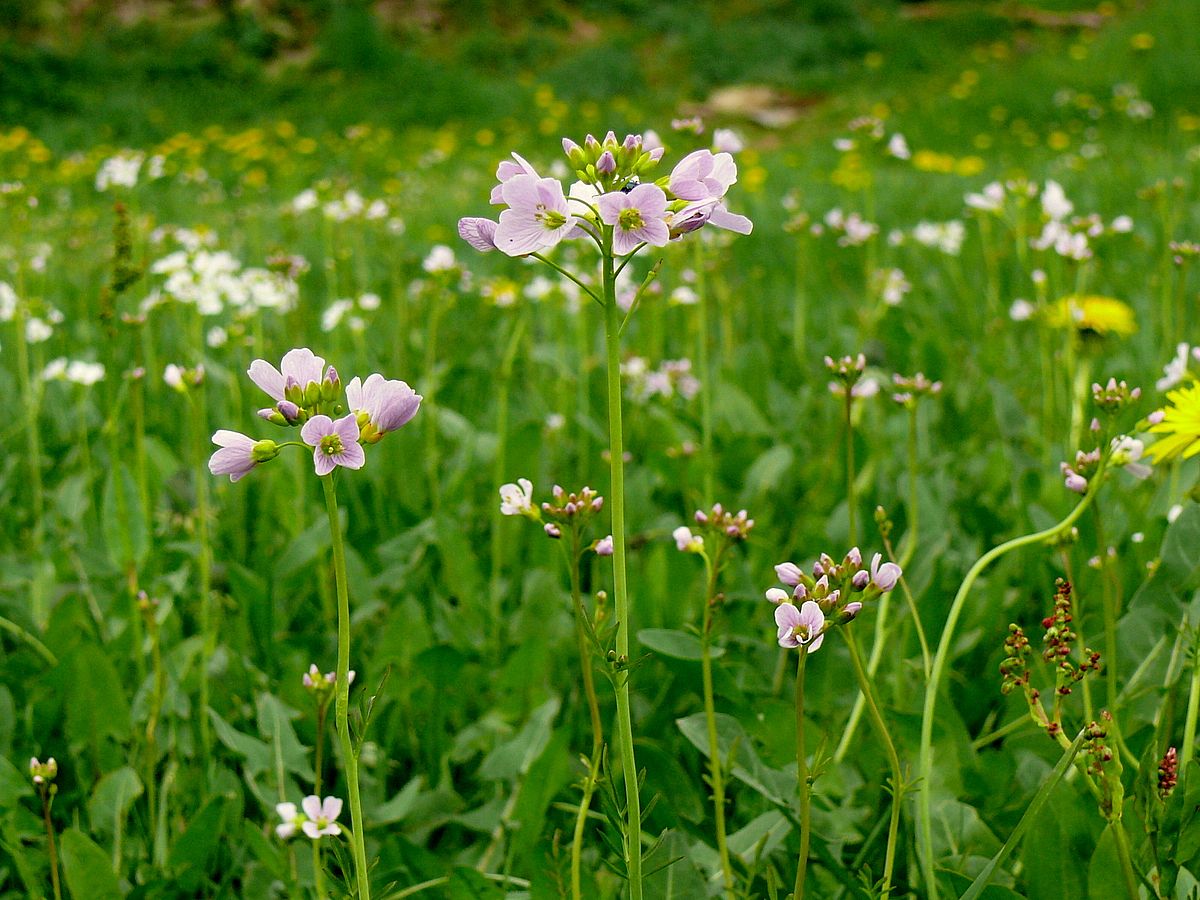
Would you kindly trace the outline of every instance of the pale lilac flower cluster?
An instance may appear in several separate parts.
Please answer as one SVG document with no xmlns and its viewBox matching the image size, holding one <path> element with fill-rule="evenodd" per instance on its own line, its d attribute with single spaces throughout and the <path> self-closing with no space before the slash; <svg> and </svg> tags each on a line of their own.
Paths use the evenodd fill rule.
<svg viewBox="0 0 1200 900">
<path fill-rule="evenodd" d="M 893 589 L 902 575 L 901 567 L 891 562 L 883 562 L 881 553 L 874 554 L 869 567 L 864 567 L 861 551 L 856 547 L 850 550 L 840 562 L 823 553 L 814 564 L 811 576 L 791 561 L 775 565 L 776 575 L 780 582 L 793 589 L 789 592 L 780 588 L 771 588 L 766 593 L 766 598 L 776 605 L 775 618 L 779 646 L 790 649 L 805 647 L 810 654 L 820 648 L 825 633 L 831 628 L 851 621 L 859 614 L 865 602 Z"/>
<path fill-rule="evenodd" d="M 894 392 L 891 397 L 894 402 L 907 408 L 913 408 L 922 397 L 938 395 L 944 386 L 941 381 L 930 381 L 923 373 L 919 372 L 909 378 L 898 373 L 894 373 L 892 377 L 893 388 Z"/>
<path fill-rule="evenodd" d="M 516 483 L 505 484 L 500 489 L 501 513 L 510 516 L 522 516 L 542 524 L 545 535 L 552 539 L 560 539 L 567 533 L 573 546 L 581 546 L 584 529 L 604 507 L 604 498 L 588 486 L 570 493 L 556 483 L 551 489 L 552 500 L 535 505 L 533 486 L 529 479 L 519 478 Z M 590 548 L 599 555 L 613 555 L 613 540 L 611 534 L 590 543 Z"/>
<path fill-rule="evenodd" d="M 293 803 L 287 802 L 276 804 L 276 811 L 282 821 L 275 828 L 277 836 L 285 840 L 294 836 L 298 831 L 313 840 L 317 840 L 324 836 L 336 836 L 341 834 L 341 829 L 336 820 L 340 814 L 343 804 L 342 800 L 331 796 L 325 797 L 323 802 L 317 795 L 309 795 L 302 800 L 300 809 Z"/>
<path fill-rule="evenodd" d="M 77 360 L 70 360 L 60 357 L 49 362 L 43 369 L 42 376 L 44 381 L 63 380 L 82 386 L 92 386 L 105 378 L 106 370 L 102 363 Z"/>
<path fill-rule="evenodd" d="M 874 116 L 864 116 L 855 119 L 848 123 L 848 129 L 852 136 L 836 138 L 833 143 L 835 149 L 841 153 L 878 149 L 886 156 L 901 160 L 908 160 L 912 155 L 904 135 L 898 132 L 892 133 L 889 138 L 884 121 Z"/>
<path fill-rule="evenodd" d="M 311 664 L 309 668 L 302 676 L 302 684 L 305 689 L 317 695 L 323 695 L 332 690 L 336 682 L 336 672 L 322 673 L 316 664 Z M 348 670 L 347 683 L 353 685 L 356 674 L 355 670 Z"/>
<path fill-rule="evenodd" d="M 663 360 L 657 369 L 652 369 L 646 358 L 634 356 L 621 363 L 621 373 L 626 382 L 629 395 L 634 401 L 645 402 L 657 397 L 669 399 L 677 395 L 684 400 L 690 400 L 699 393 L 701 385 L 693 374 L 691 361 L 687 359 L 673 360 Z"/>
<path fill-rule="evenodd" d="M 299 286 L 289 272 L 250 267 L 244 269 L 241 261 L 227 251 L 211 249 L 189 240 L 184 249 L 175 251 L 155 261 L 150 268 L 151 273 L 164 276 L 162 284 L 152 290 L 139 307 L 143 314 L 168 300 L 195 306 L 202 316 L 216 316 L 228 309 L 239 317 L 248 317 L 263 309 L 283 313 L 293 309 L 299 297 Z M 178 230 L 173 235 L 179 240 Z"/>
<path fill-rule="evenodd" d="M 1064 485 L 1068 490 L 1081 494 L 1086 494 L 1089 486 L 1089 480 L 1099 467 L 1101 459 L 1101 452 L 1098 447 L 1090 451 L 1077 451 L 1073 463 L 1064 462 L 1060 463 L 1060 471 L 1064 480 Z"/>
<path fill-rule="evenodd" d="M 40 787 L 52 781 L 56 778 L 58 770 L 58 766 L 55 759 L 51 757 L 44 762 L 39 761 L 38 757 L 31 757 L 29 765 L 30 776 L 35 785 Z"/>
<path fill-rule="evenodd" d="M 898 268 L 876 269 L 871 275 L 870 286 L 871 292 L 882 300 L 886 306 L 899 306 L 905 297 L 912 290 L 912 286 L 907 279 L 904 272 Z"/>
<path fill-rule="evenodd" d="M 866 367 L 866 359 L 864 354 L 860 353 L 855 356 L 846 355 L 836 360 L 829 355 L 824 358 L 825 367 L 836 379 L 828 384 L 828 389 L 833 396 L 845 397 L 848 391 L 852 398 L 868 398 L 876 395 L 879 390 L 879 382 L 875 377 L 864 375 Z"/>
<path fill-rule="evenodd" d="M 95 179 L 95 189 L 100 192 L 105 192 L 114 187 L 131 189 L 137 185 L 141 168 L 146 156 L 142 152 L 124 150 L 114 156 L 107 158 L 100 164 Z"/>
<path fill-rule="evenodd" d="M 254 360 L 247 373 L 251 380 L 277 403 L 258 412 L 260 417 L 282 427 L 301 426 L 301 441 L 313 449 L 314 467 L 319 477 L 331 474 L 336 468 L 359 469 L 365 464 L 364 444 L 373 444 L 413 419 L 423 399 L 403 381 L 385 379 L 381 374 L 371 374 L 365 382 L 356 377 L 346 385 L 343 404 L 341 382 L 336 370 L 306 347 L 287 352 L 278 368 L 262 359 Z M 256 440 L 237 432 L 222 430 L 215 433 L 212 441 L 220 447 L 210 458 L 209 467 L 213 474 L 230 476 L 231 481 L 237 481 L 259 464 L 275 458 L 283 446 L 272 440 Z"/>
<path fill-rule="evenodd" d="M 955 219 L 944 222 L 919 221 L 910 232 L 894 231 L 889 234 L 888 241 L 894 246 L 902 245 L 910 238 L 918 244 L 928 248 L 935 249 L 947 255 L 956 256 L 960 255 L 966 234 L 965 224 L 960 220 Z"/>
<path fill-rule="evenodd" d="M 830 232 L 838 235 L 837 244 L 843 247 L 854 247 L 863 245 L 879 233 L 879 225 L 865 220 L 858 212 L 845 213 L 838 206 L 829 210 L 823 218 L 824 224 Z M 823 233 L 824 229 L 814 225 L 812 230 L 815 236 Z"/>
<path fill-rule="evenodd" d="M 497 221 L 472 216 L 459 220 L 459 235 L 478 251 L 500 250 L 510 256 L 524 256 L 549 250 L 564 241 L 588 236 L 617 256 L 627 256 L 643 246 L 665 246 L 669 241 L 707 225 L 748 234 L 752 226 L 749 220 L 726 210 L 723 197 L 738 177 L 731 153 L 697 150 L 683 158 L 668 176 L 652 181 L 643 180 L 664 155 L 662 146 L 649 146 L 643 135 L 630 135 L 620 142 L 610 131 L 601 142 L 589 134 L 582 145 L 564 137 L 563 148 L 577 180 L 567 191 L 556 177 L 543 177 L 526 159 L 515 153 L 499 165 L 490 203 L 503 207 Z"/>
<path fill-rule="evenodd" d="M 719 557 L 722 547 L 745 541 L 755 525 L 755 520 L 749 517 L 747 510 L 743 509 L 733 512 L 726 510 L 721 503 L 715 503 L 709 511 L 697 510 L 693 517 L 697 527 L 696 533 L 687 526 L 679 526 L 671 533 L 677 548 L 680 552 L 701 554 L 705 552 L 705 534 L 712 538 L 716 547 L 715 552 Z"/>
</svg>

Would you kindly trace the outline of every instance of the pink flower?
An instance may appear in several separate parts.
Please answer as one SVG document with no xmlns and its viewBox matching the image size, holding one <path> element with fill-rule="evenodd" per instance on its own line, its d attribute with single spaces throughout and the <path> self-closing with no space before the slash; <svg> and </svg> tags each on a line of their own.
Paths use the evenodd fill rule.
<svg viewBox="0 0 1200 900">
<path fill-rule="evenodd" d="M 486 218 L 470 217 L 464 217 L 458 221 L 458 232 L 461 238 L 477 250 L 481 252 L 489 252 L 498 249 L 495 240 L 495 236 L 498 225 L 495 221 Z"/>
<path fill-rule="evenodd" d="M 261 358 L 253 361 L 247 372 L 252 382 L 277 401 L 285 400 L 285 389 L 292 380 L 303 390 L 313 383 L 319 385 L 324 377 L 325 360 L 306 348 L 297 348 L 284 355 L 279 370 Z"/>
<path fill-rule="evenodd" d="M 609 535 L 597 541 L 594 549 L 596 554 L 602 556 L 612 556 L 614 553 L 613 535 Z"/>
<path fill-rule="evenodd" d="M 209 461 L 210 472 L 214 475 L 229 475 L 231 482 L 236 482 L 246 475 L 257 465 L 278 455 L 278 448 L 274 441 L 257 441 L 243 434 L 228 430 L 218 430 L 212 437 L 212 442 L 220 448 L 213 453 Z"/>
<path fill-rule="evenodd" d="M 365 452 L 358 442 L 360 430 L 355 416 L 351 414 L 334 421 L 325 415 L 315 415 L 307 421 L 300 432 L 305 443 L 314 448 L 314 460 L 316 473 L 320 476 L 327 476 L 338 466 L 358 470 L 365 464 Z"/>
<path fill-rule="evenodd" d="M 668 188 L 677 198 L 690 201 L 711 200 L 720 200 L 737 180 L 737 170 L 731 154 L 724 152 L 715 154 L 704 148 L 688 154 L 674 168 L 669 179 Z"/>
<path fill-rule="evenodd" d="M 516 175 L 502 185 L 501 196 L 509 208 L 501 212 L 494 236 L 496 247 L 511 256 L 522 256 L 552 247 L 568 236 L 576 226 L 576 219 L 569 211 L 561 183 L 554 178 L 539 178 L 535 175 Z"/>
<path fill-rule="evenodd" d="M 671 237 L 675 238 L 699 229 L 708 223 L 715 227 L 743 234 L 751 234 L 754 225 L 747 217 L 729 212 L 721 201 L 712 199 L 691 202 L 668 217 Z"/>
<path fill-rule="evenodd" d="M 315 795 L 308 795 L 302 802 L 302 808 L 307 818 L 301 827 L 306 836 L 315 840 L 324 835 L 336 836 L 341 833 L 340 826 L 335 821 L 340 814 L 343 804 L 341 799 L 330 796 L 326 797 L 323 802 Z"/>
<path fill-rule="evenodd" d="M 775 610 L 775 620 L 778 627 L 778 642 L 781 647 L 790 649 L 806 645 L 809 653 L 816 652 L 823 642 L 823 630 L 825 622 L 825 616 L 816 602 L 810 600 L 805 602 L 798 608 L 790 603 L 780 603 Z"/>
<path fill-rule="evenodd" d="M 654 184 L 641 184 L 628 192 L 616 191 L 602 195 L 597 202 L 601 219 L 604 223 L 614 226 L 613 241 L 613 251 L 615 255 L 624 255 L 633 251 L 639 244 L 644 243 L 660 247 L 668 243 L 670 236 L 669 228 L 665 222 L 667 199 L 662 189 Z"/>
<path fill-rule="evenodd" d="M 493 188 L 490 197 L 491 205 L 502 205 L 507 202 L 502 197 L 502 190 L 505 183 L 520 175 L 529 175 L 535 178 L 539 177 L 535 169 L 522 157 L 513 151 L 512 156 L 514 161 L 505 160 L 499 163 L 496 174 L 497 179 L 500 183 Z"/>
<path fill-rule="evenodd" d="M 356 376 L 346 386 L 346 397 L 349 410 L 354 415 L 366 415 L 368 419 L 361 439 L 373 444 L 381 439 L 383 435 L 407 424 L 416 414 L 423 398 L 404 382 L 399 380 L 389 380 L 377 373 L 370 375 L 364 383 Z"/>
<path fill-rule="evenodd" d="M 882 557 L 881 553 L 875 553 L 872 559 L 870 570 L 872 583 L 882 592 L 888 592 L 894 588 L 902 574 L 900 566 L 892 562 L 888 562 L 881 565 Z"/>
<path fill-rule="evenodd" d="M 778 579 L 785 584 L 794 587 L 800 584 L 803 573 L 793 562 L 785 562 L 775 566 L 775 571 Z"/>
</svg>

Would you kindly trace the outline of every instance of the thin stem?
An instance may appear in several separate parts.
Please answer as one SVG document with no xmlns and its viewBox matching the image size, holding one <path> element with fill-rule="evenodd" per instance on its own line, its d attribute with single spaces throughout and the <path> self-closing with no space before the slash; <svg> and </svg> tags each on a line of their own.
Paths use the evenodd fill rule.
<svg viewBox="0 0 1200 900">
<path fill-rule="evenodd" d="M 322 793 L 325 731 L 328 709 L 328 699 L 321 699 L 318 703 L 317 726 L 315 738 L 314 763 L 314 794 L 320 797 Z"/>
<path fill-rule="evenodd" d="M 602 298 L 597 294 L 593 288 L 584 282 L 575 275 L 543 255 L 539 253 L 532 253 L 530 256 L 546 264 L 581 288 L 585 293 L 598 303 L 604 304 Z"/>
<path fill-rule="evenodd" d="M 370 900 L 370 889 L 365 850 L 365 829 L 362 812 L 358 774 L 358 759 L 351 740 L 348 718 L 350 631 L 351 626 L 345 556 L 333 473 L 322 477 L 331 538 L 338 609 L 338 656 L 337 660 L 335 720 L 346 772 L 351 811 L 351 823 L 354 834 L 353 849 L 359 897 L 363 900 Z"/>
<path fill-rule="evenodd" d="M 387 896 L 384 900 L 400 900 L 449 883 L 451 876 L 441 876 L 403 889 L 398 892 Z M 526 890 L 531 886 L 528 880 L 509 875 L 489 873 L 481 873 L 484 879 L 501 884 L 509 885 L 520 890 Z"/>
<path fill-rule="evenodd" d="M 1194 758 L 1197 719 L 1200 714 L 1200 661 L 1197 654 L 1200 648 L 1194 638 L 1192 657 L 1191 675 L 1182 746 L 1181 765 L 1185 765 Z"/>
<path fill-rule="evenodd" d="M 1105 646 L 1104 673 L 1106 689 L 1106 702 L 1109 712 L 1116 712 L 1118 699 L 1117 668 L 1117 618 L 1116 599 L 1109 576 L 1110 560 L 1107 553 L 1107 545 L 1103 523 L 1098 503 L 1094 503 L 1092 510 L 1095 526 L 1102 587 L 1102 602 L 1104 622 Z"/>
<path fill-rule="evenodd" d="M 577 813 L 571 848 L 571 874 L 572 896 L 575 900 L 582 899 L 582 854 L 587 818 L 598 779 L 603 739 L 603 728 L 595 686 L 592 658 L 585 621 L 587 615 L 582 599 L 580 572 L 581 551 L 578 529 L 574 529 L 569 567 L 573 608 L 574 607 L 577 644 L 592 732 L 592 745 L 588 772 L 585 778 L 582 795 Z"/>
<path fill-rule="evenodd" d="M 707 505 L 713 502 L 715 474 L 715 462 L 713 454 L 713 430 L 712 397 L 715 387 L 710 358 L 710 347 L 709 300 L 705 277 L 705 261 L 702 241 L 697 238 L 694 242 L 694 262 L 698 320 L 697 355 L 702 384 L 700 393 L 701 409 L 701 435 L 703 475 L 703 503 Z"/>
<path fill-rule="evenodd" d="M 325 896 L 323 864 L 320 840 L 311 840 L 312 850 L 314 878 L 314 889 L 316 900 L 324 900 Z"/>
<path fill-rule="evenodd" d="M 879 710 L 873 695 L 870 681 L 863 666 L 852 626 L 843 629 L 851 659 L 861 693 L 865 699 L 868 712 L 885 747 L 892 773 L 892 793 L 891 810 L 880 897 L 885 900 L 890 896 L 901 809 L 902 773 L 899 758 L 886 723 Z"/>
<path fill-rule="evenodd" d="M 0 629 L 8 632 L 16 638 L 26 643 L 53 668 L 58 665 L 57 657 L 35 636 L 16 623 L 0 615 Z"/>
<path fill-rule="evenodd" d="M 620 329 L 620 311 L 616 301 L 615 276 L 611 251 L 612 229 L 605 225 L 602 260 L 605 314 L 611 486 L 611 513 L 614 550 L 613 556 L 616 629 L 615 651 L 619 662 L 627 663 L 629 652 L 630 614 L 626 572 L 626 546 L 624 500 L 624 462 L 619 333 Z M 625 853 L 631 900 L 642 900 L 641 856 L 641 814 L 637 768 L 634 749 L 630 703 L 629 670 L 621 667 L 615 674 L 615 685 L 619 749 L 626 791 L 627 821 Z"/>
<path fill-rule="evenodd" d="M 722 761 L 717 729 L 713 683 L 711 646 L 712 642 L 713 613 L 716 602 L 717 578 L 719 567 L 719 550 L 716 559 L 710 562 L 706 556 L 705 561 L 708 573 L 704 604 L 701 637 L 701 651 L 703 698 L 709 750 L 710 777 L 714 807 L 717 846 L 726 894 L 731 894 L 734 886 L 734 878 L 727 843 L 725 815 L 725 798 Z"/>
<path fill-rule="evenodd" d="M 808 653 L 806 645 L 801 645 L 798 649 L 799 655 L 795 685 L 796 742 L 797 776 L 800 795 L 800 847 L 794 891 L 793 900 L 803 900 L 804 894 L 811 835 L 811 784 L 809 779 L 805 741 L 804 692 L 805 671 Z"/>
<path fill-rule="evenodd" d="M 53 893 L 56 900 L 62 900 L 62 895 L 57 854 L 55 833 L 50 813 L 51 805 L 50 788 L 43 784 L 40 789 L 43 809 L 43 820 L 47 836 L 47 850 Z"/>
<path fill-rule="evenodd" d="M 907 568 L 915 553 L 919 537 L 918 518 L 919 512 L 917 475 L 918 465 L 918 407 L 915 400 L 910 410 L 907 443 L 907 467 L 909 498 L 906 512 L 908 520 L 904 541 L 904 547 L 901 557 L 897 562 L 902 570 Z"/>
<path fill-rule="evenodd" d="M 979 874 L 962 896 L 961 900 L 975 900 L 982 895 L 995 873 L 1015 848 L 1034 819 L 1070 766 L 1083 743 L 1087 729 L 1082 729 L 1064 751 L 1063 755 L 1034 797 L 1011 834 L 1000 849 Z"/>
<path fill-rule="evenodd" d="M 1112 829 L 1118 857 L 1121 866 L 1125 890 L 1130 900 L 1140 900 L 1140 894 L 1134 869 L 1128 839 L 1120 819 L 1109 824 Z"/>
<path fill-rule="evenodd" d="M 209 448 L 209 437 L 207 427 L 207 396 L 205 387 L 202 383 L 189 389 L 188 396 L 193 402 L 193 450 L 192 469 L 195 480 L 198 552 L 197 567 L 199 594 L 199 623 L 202 640 L 200 658 L 200 712 L 199 721 L 202 752 L 206 773 L 210 766 L 212 747 L 208 710 L 210 700 L 209 667 L 215 650 L 216 638 L 212 621 L 212 598 L 211 575 L 213 557 L 209 528 L 210 512 L 209 475 L 206 464 Z M 197 348 L 205 347 L 202 321 L 198 314 L 192 317 L 192 345 Z"/>
<path fill-rule="evenodd" d="M 1030 716 L 1026 715 L 1022 716 L 991 732 L 976 738 L 971 744 L 972 751 L 979 751 L 990 744 L 1022 729 L 1031 724 Z"/>
<path fill-rule="evenodd" d="M 855 481 L 854 437 L 852 417 L 853 396 L 851 388 L 848 384 L 845 389 L 845 427 L 846 457 L 846 492 L 848 507 L 848 522 L 849 542 L 852 546 L 857 544 Z"/>
<path fill-rule="evenodd" d="M 1093 501 L 1104 474 L 1103 467 L 1091 481 L 1092 489 L 1060 523 L 1041 531 L 1017 537 L 995 547 L 983 555 L 969 570 L 953 600 L 944 625 L 926 687 L 923 709 L 919 757 L 918 803 L 918 852 L 925 890 L 930 900 L 936 900 L 938 893 L 934 875 L 931 783 L 933 768 L 932 735 L 938 693 L 953 641 L 956 626 L 970 591 L 980 574 L 993 562 L 1012 550 L 1053 539 L 1069 529 Z"/>
<path fill-rule="evenodd" d="M 524 329 L 524 315 L 522 311 L 513 324 L 507 345 L 496 380 L 496 437 L 497 445 L 493 469 L 493 484 L 498 485 L 503 482 L 507 465 L 507 439 L 510 404 L 510 385 L 514 360 Z M 503 526 L 503 517 L 498 504 L 493 503 L 490 540 L 490 561 L 489 612 L 490 620 L 496 624 L 502 621 L 503 598 L 500 587 L 500 579 L 504 561 Z M 504 631 L 500 628 L 493 628 L 497 654 L 503 649 Z"/>
<path fill-rule="evenodd" d="M 41 438 L 38 424 L 40 400 L 40 387 L 34 383 L 29 370 L 29 349 L 26 338 L 26 326 L 24 302 L 22 298 L 16 305 L 14 322 L 15 328 L 18 378 L 26 419 L 25 440 L 29 441 L 27 458 L 30 472 L 33 514 L 31 549 L 36 565 L 32 581 L 31 604 L 31 615 L 36 626 L 44 629 L 48 615 L 43 595 L 42 580 L 37 570 L 43 560 L 44 522 L 44 492 L 41 467 L 42 463 Z"/>
</svg>

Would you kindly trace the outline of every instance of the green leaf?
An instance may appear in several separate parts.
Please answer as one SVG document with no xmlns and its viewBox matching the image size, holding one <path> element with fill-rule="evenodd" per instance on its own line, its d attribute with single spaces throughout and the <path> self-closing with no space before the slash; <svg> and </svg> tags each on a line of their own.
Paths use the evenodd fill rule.
<svg viewBox="0 0 1200 900">
<path fill-rule="evenodd" d="M 143 785 L 137 773 L 130 767 L 126 766 L 104 775 L 96 785 L 88 802 L 88 813 L 93 832 L 106 836 L 115 834 L 121 827 L 125 816 L 133 803 L 143 792 Z"/>
<path fill-rule="evenodd" d="M 170 851 L 168 862 L 181 881 L 191 886 L 198 885 L 223 838 L 224 798 L 214 797 L 193 817 L 186 830 L 175 842 Z"/>
<path fill-rule="evenodd" d="M 1089 897 L 1118 896 L 1123 892 L 1120 886 L 1124 884 L 1123 874 L 1116 846 L 1116 841 L 1112 829 L 1121 825 L 1117 824 L 1108 826 L 1100 836 L 1088 866 L 1087 873 L 1089 888 Z"/>
<path fill-rule="evenodd" d="M 493 750 L 483 761 L 480 768 L 481 777 L 491 780 L 509 780 L 528 773 L 531 767 L 545 749 L 550 739 L 552 723 L 559 710 L 561 703 L 558 697 L 552 697 L 531 713 L 530 719 L 515 737 Z"/>
<path fill-rule="evenodd" d="M 67 686 L 66 709 L 66 729 L 70 740 L 89 746 L 105 736 L 121 741 L 130 734 L 130 713 L 123 687 L 109 657 L 97 644 L 84 644 L 73 651 L 71 658 L 71 675 Z"/>
<path fill-rule="evenodd" d="M 667 832 L 658 847 L 643 860 L 643 870 L 654 872 L 645 881 L 646 896 L 666 900 L 693 900 L 710 895 L 702 872 L 697 868 L 685 837 L 678 832 L 672 830 Z"/>
<path fill-rule="evenodd" d="M 402 821 L 413 811 L 419 796 L 424 788 L 425 780 L 423 776 L 416 776 L 409 781 L 393 798 L 367 811 L 365 815 L 369 822 L 374 825 L 387 825 Z"/>
<path fill-rule="evenodd" d="M 730 851 L 738 856 L 748 865 L 752 866 L 769 855 L 780 846 L 792 828 L 791 824 L 778 810 L 770 810 L 757 817 L 737 832 L 729 835 L 727 843 Z"/>
<path fill-rule="evenodd" d="M 70 828 L 62 834 L 60 843 L 64 876 L 71 895 L 76 900 L 119 900 L 123 895 L 107 853 L 78 829 Z"/>
<path fill-rule="evenodd" d="M 32 795 L 34 791 L 27 771 L 23 772 L 19 770 L 6 758 L 0 756 L 0 809 L 8 809 L 16 805 L 21 798 Z"/>
<path fill-rule="evenodd" d="M 642 629 L 637 634 L 637 640 L 645 647 L 664 656 L 682 660 L 697 661 L 702 660 L 702 643 L 698 637 L 688 632 L 670 629 Z M 726 651 L 721 647 L 711 647 L 710 658 L 718 658 Z"/>
<path fill-rule="evenodd" d="M 763 763 L 754 751 L 748 735 L 740 723 L 732 716 L 718 713 L 716 717 L 718 736 L 718 748 L 723 759 L 729 760 L 731 752 L 736 744 L 736 753 L 733 758 L 732 775 L 775 803 L 786 804 L 796 793 L 796 779 L 794 771 L 773 769 Z M 709 754 L 709 747 L 706 721 L 703 712 L 684 718 L 676 720 L 676 724 L 687 739 L 707 758 Z"/>
</svg>

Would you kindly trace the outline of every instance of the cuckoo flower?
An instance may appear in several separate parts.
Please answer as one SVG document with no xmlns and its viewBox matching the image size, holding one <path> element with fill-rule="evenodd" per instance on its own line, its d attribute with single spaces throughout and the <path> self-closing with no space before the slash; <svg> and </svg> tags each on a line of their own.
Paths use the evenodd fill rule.
<svg viewBox="0 0 1200 900">
<path fill-rule="evenodd" d="M 674 167 L 669 179 L 668 188 L 677 198 L 689 201 L 720 200 L 737 180 L 736 165 L 728 152 L 714 154 L 705 148 L 689 154 Z"/>
<path fill-rule="evenodd" d="M 806 646 L 809 653 L 816 652 L 823 642 L 823 630 L 825 622 L 825 616 L 817 603 L 810 600 L 803 603 L 799 608 L 788 602 L 779 603 L 775 611 L 775 620 L 778 627 L 778 642 L 780 646 L 789 649 Z"/>
<path fill-rule="evenodd" d="M 502 193 L 504 185 L 515 177 L 522 175 L 528 175 L 538 179 L 538 173 L 526 160 L 514 151 L 511 155 L 515 161 L 505 160 L 499 163 L 496 174 L 497 179 L 500 183 L 493 187 L 490 197 L 490 202 L 494 205 L 502 205 L 509 202 L 503 199 Z"/>
<path fill-rule="evenodd" d="M 489 252 L 498 249 L 495 238 L 498 226 L 497 222 L 486 218 L 472 217 L 464 217 L 458 221 L 458 234 L 475 249 L 481 252 Z"/>
<path fill-rule="evenodd" d="M 502 211 L 494 237 L 495 245 L 509 256 L 521 256 L 553 247 L 570 234 L 576 226 L 576 219 L 569 211 L 561 183 L 554 178 L 539 178 L 535 175 L 522 174 L 513 177 L 501 186 L 501 196 L 509 208 Z"/>
<path fill-rule="evenodd" d="M 341 828 L 335 821 L 340 814 L 343 804 L 342 800 L 333 796 L 325 797 L 323 802 L 315 795 L 308 795 L 302 802 L 302 808 L 307 819 L 301 824 L 301 828 L 306 836 L 315 840 L 325 835 L 335 836 L 341 834 Z"/>
<path fill-rule="evenodd" d="M 501 486 L 499 490 L 501 501 L 501 513 L 507 516 L 522 515 L 536 518 L 537 516 L 532 504 L 533 485 L 529 479 L 519 478 L 516 483 L 509 483 Z"/>
<path fill-rule="evenodd" d="M 276 401 L 285 400 L 285 392 L 289 384 L 294 382 L 303 393 L 308 391 L 310 385 L 316 385 L 318 390 L 324 376 L 325 360 L 317 356 L 307 348 L 299 348 L 290 351 L 284 355 L 279 369 L 262 359 L 256 359 L 248 369 L 247 374 L 254 383 Z"/>
<path fill-rule="evenodd" d="M 892 562 L 882 563 L 882 554 L 876 553 L 872 558 L 870 570 L 871 582 L 882 592 L 888 592 L 894 588 L 902 574 L 900 566 Z"/>
<path fill-rule="evenodd" d="M 614 226 L 613 237 L 613 253 L 618 256 L 630 253 L 642 243 L 660 247 L 667 245 L 670 235 L 665 219 L 667 203 L 666 195 L 661 188 L 654 184 L 641 184 L 628 192 L 616 191 L 605 194 L 598 199 L 600 218 L 604 223 Z"/>
<path fill-rule="evenodd" d="M 229 475 L 231 482 L 236 482 L 246 475 L 258 464 L 274 458 L 280 451 L 274 441 L 268 440 L 257 441 L 243 434 L 228 430 L 218 430 L 212 437 L 212 441 L 220 448 L 213 453 L 209 461 L 210 472 L 214 475 Z"/>
<path fill-rule="evenodd" d="M 346 386 L 346 397 L 348 408 L 359 420 L 361 441 L 365 443 L 377 443 L 386 433 L 396 430 L 409 422 L 416 414 L 423 398 L 404 382 L 399 380 L 388 380 L 378 373 L 368 376 L 364 383 L 356 376 Z"/>
<path fill-rule="evenodd" d="M 314 448 L 314 460 L 316 473 L 320 476 L 329 475 L 338 465 L 350 469 L 359 469 L 365 464 L 365 454 L 359 442 L 360 430 L 356 417 L 351 414 L 334 421 L 325 415 L 316 415 L 309 419 L 302 428 L 301 436 L 305 443 Z"/>
</svg>

